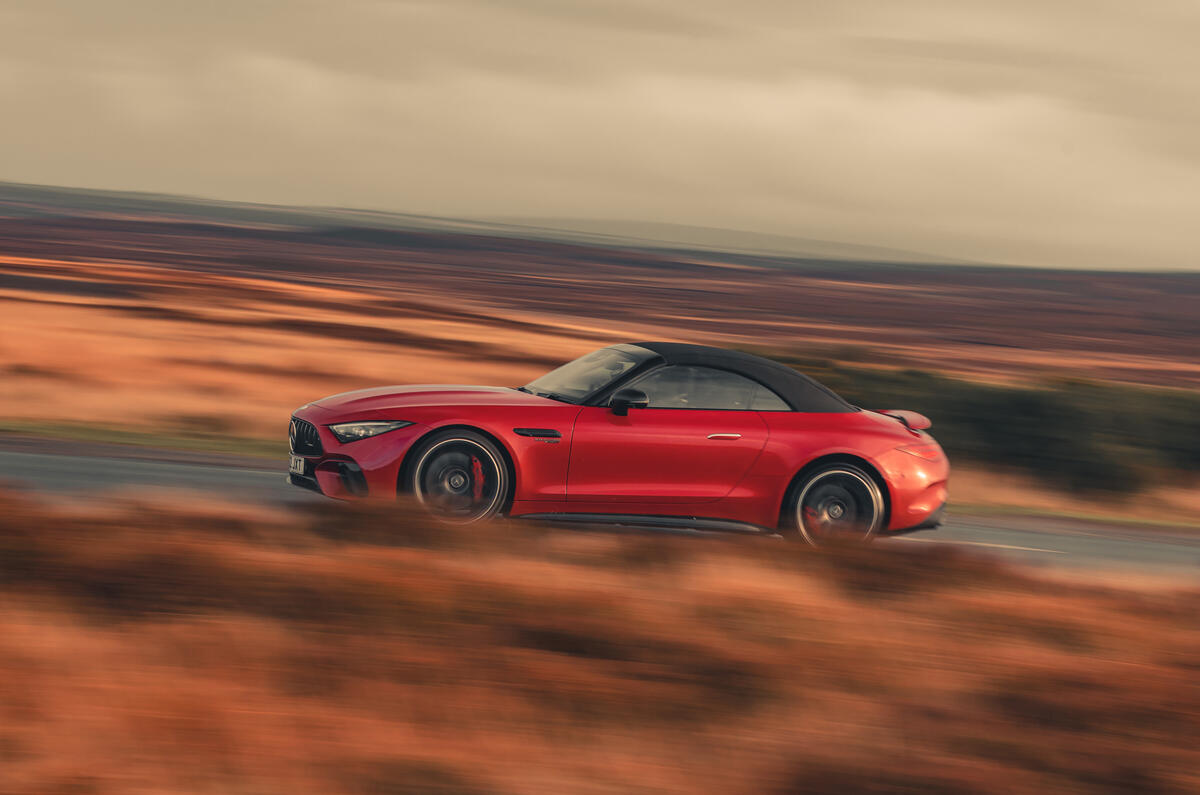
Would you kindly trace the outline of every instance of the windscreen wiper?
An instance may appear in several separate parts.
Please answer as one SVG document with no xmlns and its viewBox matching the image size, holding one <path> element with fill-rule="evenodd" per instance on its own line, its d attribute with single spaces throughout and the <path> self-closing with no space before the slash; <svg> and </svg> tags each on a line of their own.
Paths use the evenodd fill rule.
<svg viewBox="0 0 1200 795">
<path fill-rule="evenodd" d="M 571 399 L 558 393 L 550 392 L 536 392 L 536 396 L 543 397 L 557 401 L 572 404 L 576 403 Z"/>
<path fill-rule="evenodd" d="M 565 396 L 552 392 L 540 392 L 531 390 L 523 386 L 514 388 L 515 390 L 536 396 L 550 399 L 574 405 L 575 401 Z"/>
</svg>

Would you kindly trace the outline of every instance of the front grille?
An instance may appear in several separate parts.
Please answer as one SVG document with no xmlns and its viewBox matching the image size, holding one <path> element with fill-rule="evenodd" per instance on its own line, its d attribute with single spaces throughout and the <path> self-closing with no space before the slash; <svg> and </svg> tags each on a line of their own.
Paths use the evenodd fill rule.
<svg viewBox="0 0 1200 795">
<path fill-rule="evenodd" d="M 316 426 L 304 420 L 293 417 L 289 427 L 289 440 L 291 452 L 300 455 L 319 455 L 324 452 Z"/>
</svg>

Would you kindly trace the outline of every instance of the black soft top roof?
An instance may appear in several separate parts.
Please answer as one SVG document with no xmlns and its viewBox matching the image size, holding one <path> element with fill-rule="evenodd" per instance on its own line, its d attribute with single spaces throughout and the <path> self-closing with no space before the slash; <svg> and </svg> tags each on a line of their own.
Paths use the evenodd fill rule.
<svg viewBox="0 0 1200 795">
<path fill-rule="evenodd" d="M 631 344 L 657 354 L 668 365 L 689 365 L 709 367 L 734 372 L 758 382 L 776 393 L 796 411 L 828 413 L 857 411 L 857 409 L 820 383 L 788 366 L 763 357 L 747 353 L 700 345 L 668 342 L 639 342 Z"/>
</svg>

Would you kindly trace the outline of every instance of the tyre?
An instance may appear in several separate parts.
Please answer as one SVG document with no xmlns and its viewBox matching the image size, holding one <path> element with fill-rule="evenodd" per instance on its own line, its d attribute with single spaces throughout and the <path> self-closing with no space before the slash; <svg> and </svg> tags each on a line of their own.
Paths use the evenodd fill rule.
<svg viewBox="0 0 1200 795">
<path fill-rule="evenodd" d="M 413 464 L 408 471 L 408 487 L 419 503 L 436 518 L 449 523 L 466 524 L 481 521 L 498 515 L 504 508 L 509 496 L 511 479 L 504 456 L 493 442 L 481 434 L 467 430 L 453 430 L 435 434 L 423 442 L 413 455 Z"/>
<path fill-rule="evenodd" d="M 881 528 L 885 512 L 883 492 L 872 476 L 858 467 L 850 464 L 837 463 L 824 466 L 808 474 L 794 485 L 790 492 L 784 514 L 801 538 L 813 546 L 840 543 L 869 541 Z"/>
</svg>

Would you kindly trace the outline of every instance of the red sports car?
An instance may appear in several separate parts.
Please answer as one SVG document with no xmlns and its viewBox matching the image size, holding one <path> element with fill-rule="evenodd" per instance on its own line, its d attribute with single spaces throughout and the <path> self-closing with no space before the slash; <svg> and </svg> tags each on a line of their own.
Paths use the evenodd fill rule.
<svg viewBox="0 0 1200 795">
<path fill-rule="evenodd" d="M 931 423 L 921 415 L 905 411 L 867 411 L 851 405 L 823 385 L 785 365 L 751 354 L 689 344 L 647 342 L 609 346 L 576 359 L 521 387 L 416 385 L 373 388 L 323 398 L 297 409 L 290 423 L 290 483 L 340 499 L 391 497 L 408 492 L 437 517 L 454 522 L 473 522 L 499 515 L 572 521 L 794 535 L 815 544 L 837 537 L 867 539 L 879 533 L 938 526 L 944 508 L 949 465 L 939 445 L 924 431 Z"/>
</svg>

